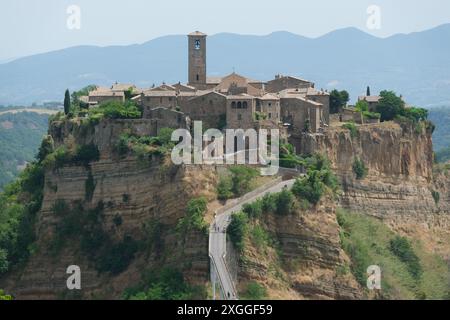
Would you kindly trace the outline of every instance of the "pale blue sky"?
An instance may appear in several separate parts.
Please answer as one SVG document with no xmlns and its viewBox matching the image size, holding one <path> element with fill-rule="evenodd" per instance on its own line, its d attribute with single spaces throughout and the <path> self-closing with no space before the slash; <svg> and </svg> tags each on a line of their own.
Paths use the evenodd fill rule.
<svg viewBox="0 0 450 320">
<path fill-rule="evenodd" d="M 428 29 L 444 23 L 450 23 L 450 0 L 319 0 L 189 0 L 61 0 L 0 0 L 0 61 L 7 59 L 79 45 L 102 45 L 141 43 L 162 35 L 173 34 L 184 34 L 194 30 L 200 30 L 209 34 L 224 32 L 261 35 L 283 30 L 310 37 L 316 37 L 336 29 L 353 26 L 375 35 L 384 37 L 397 33 L 406 33 Z M 81 30 L 68 30 L 66 26 L 67 17 L 66 8 L 74 3 L 81 8 Z M 366 28 L 367 15 L 366 11 L 369 5 L 378 5 L 381 9 L 381 29 L 373 31 Z"/>
</svg>

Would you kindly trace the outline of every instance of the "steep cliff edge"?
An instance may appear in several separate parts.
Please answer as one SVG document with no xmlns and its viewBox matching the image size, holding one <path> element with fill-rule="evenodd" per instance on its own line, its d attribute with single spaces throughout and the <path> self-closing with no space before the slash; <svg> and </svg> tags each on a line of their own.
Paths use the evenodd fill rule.
<svg viewBox="0 0 450 320">
<path fill-rule="evenodd" d="M 302 152 L 323 152 L 331 160 L 333 169 L 341 179 L 342 193 L 339 199 L 339 204 L 349 210 L 366 214 L 382 219 L 395 231 L 424 240 L 432 250 L 440 254 L 446 259 L 450 259 L 450 210 L 448 177 L 433 175 L 433 162 L 432 133 L 425 123 L 414 124 L 400 124 L 393 122 L 385 122 L 378 124 L 356 126 L 354 130 L 341 127 L 331 127 L 323 134 L 303 136 L 299 147 Z M 356 158 L 363 162 L 366 169 L 366 175 L 358 180 L 353 169 Z"/>
<path fill-rule="evenodd" d="M 53 138 L 55 147 L 63 146 L 68 148 L 95 143 L 100 153 L 99 160 L 82 164 L 68 162 L 46 170 L 43 202 L 35 226 L 37 237 L 34 253 L 25 266 L 18 266 L 1 280 L 1 286 L 17 298 L 52 299 L 72 296 L 66 287 L 68 265 L 77 265 L 81 267 L 82 280 L 81 298 L 120 298 L 125 289 L 138 284 L 145 271 L 171 266 L 181 270 L 190 283 L 202 286 L 208 281 L 208 238 L 205 232 L 191 231 L 182 236 L 176 231 L 179 219 L 185 216 L 187 202 L 192 198 L 203 196 L 210 200 L 215 199 L 216 173 L 214 167 L 189 166 L 174 166 L 162 156 L 154 156 L 144 161 L 131 154 L 117 156 L 113 150 L 119 136 L 124 133 L 148 134 L 144 121 L 104 121 L 84 129 L 80 122 L 70 121 L 52 123 L 49 131 Z M 120 261 L 102 261 L 94 251 L 108 246 L 111 260 L 116 253 L 117 260 L 129 260 L 129 265 L 121 265 Z M 86 220 L 81 220 L 82 224 L 90 223 L 89 217 L 95 215 L 97 225 L 92 224 L 91 234 L 85 237 L 86 227 L 81 225 L 77 215 L 86 216 Z M 109 242 L 101 246 L 95 246 L 95 241 Z M 109 270 L 99 272 L 99 263 Z M 120 252 L 129 250 L 131 256 Z M 108 238 L 102 240 L 95 233 Z M 65 239 L 64 234 L 73 234 Z"/>
</svg>

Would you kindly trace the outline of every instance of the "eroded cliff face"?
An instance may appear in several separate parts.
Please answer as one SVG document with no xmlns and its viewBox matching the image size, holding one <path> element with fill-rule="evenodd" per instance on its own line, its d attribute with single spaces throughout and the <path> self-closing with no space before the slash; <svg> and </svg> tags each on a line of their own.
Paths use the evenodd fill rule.
<svg viewBox="0 0 450 320">
<path fill-rule="evenodd" d="M 450 203 L 448 177 L 433 177 L 433 154 L 431 132 L 423 126 L 401 125 L 390 121 L 378 124 L 357 126 L 357 133 L 352 136 L 350 129 L 331 127 L 322 135 L 305 135 L 298 146 L 302 152 L 324 152 L 331 161 L 333 169 L 340 178 L 342 193 L 339 199 L 339 204 L 348 210 L 364 213 L 382 219 L 395 231 L 423 240 L 428 244 L 430 250 L 436 251 L 446 259 L 450 258 Z M 367 175 L 358 181 L 352 169 L 355 159 L 361 159 L 367 169 Z M 433 195 L 437 191 L 441 199 L 437 202 Z"/>
<path fill-rule="evenodd" d="M 204 285 L 208 279 L 208 235 L 202 232 L 190 232 L 184 237 L 180 237 L 176 230 L 179 219 L 185 215 L 187 202 L 194 197 L 204 196 L 209 200 L 215 198 L 217 175 L 214 167 L 190 166 L 175 166 L 163 158 L 155 158 L 144 162 L 131 155 L 120 158 L 114 155 L 113 144 L 120 134 L 129 131 L 141 134 L 147 133 L 145 124 L 130 125 L 129 121 L 104 122 L 83 133 L 79 125 L 72 123 L 58 123 L 49 128 L 57 146 L 64 144 L 68 146 L 94 142 L 100 149 L 100 160 L 86 165 L 65 165 L 61 168 L 47 170 L 45 176 L 44 200 L 36 222 L 37 242 L 33 245 L 36 249 L 26 265 L 18 267 L 2 280 L 1 286 L 19 299 L 50 299 L 71 297 L 74 293 L 67 291 L 66 282 L 69 275 L 65 273 L 68 266 L 77 265 L 81 267 L 82 289 L 77 298 L 120 298 L 126 288 L 138 284 L 143 273 L 148 270 L 168 266 L 177 267 L 183 271 L 187 280 L 192 284 Z M 62 201 L 70 208 L 81 203 L 85 210 L 97 208 L 101 204 L 102 229 L 108 234 L 112 241 L 118 241 L 128 235 L 146 246 L 138 251 L 125 271 L 115 275 L 104 272 L 97 272 L 93 262 L 80 250 L 79 239 L 75 237 L 66 241 L 61 249 L 55 253 L 51 249 L 55 244 L 55 234 L 62 218 L 55 213 L 55 204 Z M 157 244 L 148 244 L 148 226 L 152 223 L 158 223 L 159 229 Z M 86 182 L 91 179 L 93 188 L 91 195 L 87 196 Z"/>
<path fill-rule="evenodd" d="M 339 226 L 336 220 L 336 206 L 334 200 L 327 196 L 318 206 L 307 209 L 299 209 L 293 214 L 288 216 L 268 215 L 263 223 L 274 239 L 275 243 L 274 248 L 267 248 L 256 245 L 251 240 L 247 240 L 247 249 L 241 263 L 240 276 L 239 274 L 241 288 L 249 281 L 257 281 L 265 284 L 270 298 L 275 299 L 358 299 L 365 298 L 366 294 L 349 271 L 350 260 L 341 247 L 339 232 Z"/>
</svg>

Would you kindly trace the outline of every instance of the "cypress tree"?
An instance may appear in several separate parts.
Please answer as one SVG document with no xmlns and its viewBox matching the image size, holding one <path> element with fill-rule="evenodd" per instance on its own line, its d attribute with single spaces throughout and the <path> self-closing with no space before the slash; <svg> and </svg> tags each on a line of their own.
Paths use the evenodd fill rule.
<svg viewBox="0 0 450 320">
<path fill-rule="evenodd" d="M 370 88 L 368 85 L 367 88 L 366 96 L 370 96 L 371 95 Z"/>
<path fill-rule="evenodd" d="M 65 91 L 64 106 L 64 113 L 67 115 L 70 111 L 70 103 L 71 105 L 70 97 L 70 93 L 68 89 Z"/>
</svg>

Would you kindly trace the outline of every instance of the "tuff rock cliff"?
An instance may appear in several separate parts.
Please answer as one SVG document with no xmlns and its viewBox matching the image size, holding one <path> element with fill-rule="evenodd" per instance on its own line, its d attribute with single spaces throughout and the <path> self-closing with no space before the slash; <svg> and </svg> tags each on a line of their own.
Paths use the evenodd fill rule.
<svg viewBox="0 0 450 320">
<path fill-rule="evenodd" d="M 178 221 L 185 215 L 187 200 L 204 195 L 210 202 L 207 220 L 211 220 L 212 213 L 217 206 L 216 187 L 220 170 L 213 166 L 174 166 L 163 157 L 156 156 L 144 163 L 132 155 L 118 156 L 114 149 L 120 134 L 148 135 L 154 130 L 146 120 L 106 120 L 92 126 L 85 126 L 79 120 L 51 122 L 49 133 L 53 138 L 55 147 L 95 144 L 100 152 L 99 160 L 88 164 L 68 164 L 45 171 L 44 201 L 36 222 L 37 241 L 34 245 L 34 253 L 24 266 L 18 266 L 0 279 L 0 286 L 20 299 L 26 298 L 39 299 L 71 298 L 66 288 L 66 267 L 75 264 L 82 268 L 82 287 L 80 298 L 120 298 L 125 289 L 138 283 L 146 270 L 161 268 L 168 265 L 180 267 L 189 283 L 205 286 L 209 280 L 208 235 L 201 232 L 191 232 L 181 239 L 176 231 Z M 292 216 L 284 217 L 271 216 L 263 222 L 277 243 L 276 247 L 263 249 L 252 246 L 238 264 L 238 287 L 253 279 L 267 285 L 269 298 L 303 299 L 357 299 L 369 296 L 351 274 L 339 271 L 350 263 L 340 243 L 336 211 L 337 206 L 374 216 L 384 221 L 395 231 L 422 239 L 429 249 L 448 259 L 450 255 L 449 217 L 450 213 L 450 180 L 443 173 L 433 177 L 433 163 L 431 133 L 428 129 L 403 126 L 389 122 L 376 125 L 358 127 L 356 134 L 344 128 L 329 128 L 324 134 L 304 135 L 296 149 L 304 153 L 323 152 L 330 158 L 334 170 L 340 178 L 342 191 L 337 200 L 327 196 L 315 207 L 300 209 Z M 101 204 L 101 228 L 115 241 L 130 237 L 146 244 L 144 249 L 138 252 L 125 271 L 113 275 L 97 271 L 89 258 L 83 255 L 76 240 L 68 241 L 56 253 L 51 249 L 61 217 L 55 214 L 55 205 L 62 201 L 71 206 L 81 204 L 85 210 L 94 210 Z M 355 178 L 352 166 L 356 158 L 361 159 L 368 169 L 367 176 L 360 180 Z M 156 222 L 160 226 L 156 241 L 148 241 L 148 226 Z M 433 192 L 440 192 L 440 202 L 434 201 Z M 88 180 L 91 190 L 87 196 Z"/>
</svg>

